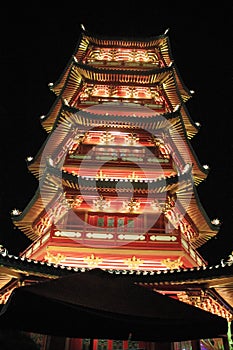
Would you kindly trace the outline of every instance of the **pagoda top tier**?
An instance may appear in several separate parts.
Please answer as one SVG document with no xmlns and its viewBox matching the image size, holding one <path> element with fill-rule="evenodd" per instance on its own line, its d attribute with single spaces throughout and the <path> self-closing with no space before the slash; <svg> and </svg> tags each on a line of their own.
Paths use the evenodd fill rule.
<svg viewBox="0 0 233 350">
<path fill-rule="evenodd" d="M 168 115 L 180 108 L 188 139 L 191 139 L 198 131 L 198 125 L 192 121 L 186 109 L 185 104 L 192 96 L 192 91 L 187 88 L 183 82 L 178 70 L 172 57 L 169 39 L 166 34 L 147 39 L 113 38 L 106 38 L 93 35 L 83 31 L 80 36 L 79 40 L 73 54 L 67 64 L 61 75 L 55 83 L 50 83 L 49 88 L 58 97 L 48 114 L 41 117 L 42 125 L 47 132 L 51 132 L 56 127 L 54 123 L 61 107 L 63 109 L 62 100 L 65 105 L 78 110 L 86 109 L 91 106 L 109 102 L 115 103 L 120 102 L 137 104 L 151 108 L 157 115 L 164 114 Z"/>
<path fill-rule="evenodd" d="M 88 76 L 88 79 L 92 80 L 99 79 L 101 74 L 101 80 L 115 80 L 110 77 L 117 73 L 127 73 L 126 76 L 134 75 L 133 83 L 136 84 L 135 76 L 145 76 L 145 83 L 149 84 L 160 81 L 166 78 L 173 69 L 181 94 L 184 100 L 190 99 L 191 93 L 183 83 L 174 64 L 170 47 L 169 38 L 165 34 L 149 39 L 141 39 L 135 40 L 123 38 L 106 38 L 90 35 L 85 32 L 81 32 L 80 38 L 72 56 L 69 61 L 65 69 L 55 84 L 51 85 L 51 89 L 58 95 L 59 95 L 64 86 L 70 71 L 71 67 L 75 65 L 78 70 L 80 75 Z M 122 82 L 126 83 L 128 78 L 124 78 Z M 140 78 L 139 85 L 142 78 Z M 163 73 L 161 78 L 161 73 Z"/>
<path fill-rule="evenodd" d="M 77 61 L 89 64 L 98 61 L 113 62 L 115 61 L 127 64 L 127 62 L 141 63 L 141 65 L 146 64 L 163 67 L 168 66 L 172 60 L 169 40 L 167 35 L 162 35 L 151 38 L 137 39 L 133 38 L 109 38 L 97 36 L 83 31 L 81 34 L 73 54 Z"/>
</svg>

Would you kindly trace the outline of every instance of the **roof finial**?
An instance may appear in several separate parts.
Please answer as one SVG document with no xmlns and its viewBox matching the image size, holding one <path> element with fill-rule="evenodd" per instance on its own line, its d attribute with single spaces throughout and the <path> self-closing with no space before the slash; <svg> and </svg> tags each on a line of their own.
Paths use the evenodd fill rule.
<svg viewBox="0 0 233 350">
<path fill-rule="evenodd" d="M 81 24 L 81 28 L 84 32 L 86 30 L 83 24 Z"/>
<path fill-rule="evenodd" d="M 168 32 L 170 28 L 167 28 L 164 33 L 165 36 Z"/>
</svg>

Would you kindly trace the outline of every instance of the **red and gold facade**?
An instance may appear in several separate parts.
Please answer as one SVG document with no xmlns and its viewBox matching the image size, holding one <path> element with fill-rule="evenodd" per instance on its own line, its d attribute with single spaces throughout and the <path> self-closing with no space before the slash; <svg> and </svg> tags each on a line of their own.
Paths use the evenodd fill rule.
<svg viewBox="0 0 233 350">
<path fill-rule="evenodd" d="M 98 38 L 83 32 L 73 55 L 59 80 L 54 84 L 48 84 L 57 98 L 47 115 L 41 117 L 41 122 L 48 135 L 45 143 L 34 159 L 28 161 L 28 168 L 38 179 L 40 186 L 25 211 L 12 216 L 14 224 L 32 240 L 32 244 L 22 253 L 21 257 L 77 268 L 99 268 L 113 270 L 142 270 L 146 273 L 158 270 L 183 269 L 207 265 L 196 249 L 218 233 L 219 227 L 211 223 L 199 201 L 196 188 L 208 175 L 207 169 L 199 163 L 190 143 L 198 131 L 198 124 L 193 123 L 185 104 L 191 98 L 192 92 L 187 89 L 182 80 L 171 54 L 170 43 L 166 34 L 148 40 L 112 39 Z M 162 287 L 163 291 L 181 300 L 203 308 L 227 318 L 231 317 L 227 310 L 208 296 L 203 297 L 202 291 L 187 294 L 182 288 L 171 290 Z"/>
</svg>

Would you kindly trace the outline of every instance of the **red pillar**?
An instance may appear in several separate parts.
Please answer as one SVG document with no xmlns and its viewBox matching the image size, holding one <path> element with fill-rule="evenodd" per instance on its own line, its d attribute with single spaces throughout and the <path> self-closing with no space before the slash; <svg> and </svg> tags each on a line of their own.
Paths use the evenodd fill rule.
<svg viewBox="0 0 233 350">
<path fill-rule="evenodd" d="M 76 338 L 70 338 L 69 346 L 68 350 L 82 350 L 82 339 Z"/>
<path fill-rule="evenodd" d="M 112 340 L 108 340 L 108 350 L 112 350 L 113 345 L 113 341 Z"/>
</svg>

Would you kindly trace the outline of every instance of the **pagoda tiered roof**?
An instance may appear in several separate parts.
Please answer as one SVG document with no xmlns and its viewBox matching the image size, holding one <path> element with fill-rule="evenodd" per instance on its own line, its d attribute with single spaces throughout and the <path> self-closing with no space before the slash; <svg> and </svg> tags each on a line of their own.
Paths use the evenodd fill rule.
<svg viewBox="0 0 233 350">
<path fill-rule="evenodd" d="M 83 31 L 80 36 L 79 40 L 73 54 L 67 65 L 62 73 L 60 77 L 54 85 L 59 89 L 63 86 L 66 80 L 75 57 L 75 61 L 80 62 L 84 62 L 90 50 L 94 47 L 120 48 L 137 49 L 158 49 L 163 56 L 164 61 L 167 67 L 172 61 L 170 45 L 168 36 L 164 35 L 157 36 L 153 38 L 129 39 L 131 38 L 107 38 L 87 33 Z"/>
<path fill-rule="evenodd" d="M 56 94 L 59 95 L 62 88 L 63 89 L 68 77 L 70 74 L 70 70 L 74 63 L 80 64 L 84 63 L 89 54 L 93 47 L 108 48 L 119 48 L 138 49 L 136 50 L 142 49 L 147 50 L 152 49 L 158 52 L 162 56 L 161 59 L 163 62 L 163 66 L 167 68 L 173 66 L 178 87 L 184 100 L 188 99 L 190 97 L 190 93 L 183 83 L 181 78 L 175 65 L 174 64 L 172 56 L 170 43 L 169 38 L 166 34 L 154 37 L 155 38 L 142 38 L 137 40 L 128 38 L 114 38 L 110 39 L 94 35 L 89 35 L 84 32 L 82 32 L 78 43 L 74 51 L 73 57 L 69 61 L 65 69 L 55 84 L 51 87 Z M 137 63 L 139 68 L 142 71 L 144 67 L 141 61 Z M 105 60 L 105 67 L 108 63 Z M 88 62 L 90 66 L 93 62 Z M 120 62 L 121 66 L 125 62 Z M 134 65 L 131 61 L 129 65 Z M 134 67 L 138 67 L 135 64 Z M 147 66 L 145 63 L 145 67 Z"/>
<path fill-rule="evenodd" d="M 41 160 L 45 145 L 49 143 L 49 151 L 51 155 L 57 150 L 64 141 L 69 132 L 71 135 L 76 126 L 81 132 L 85 133 L 85 131 L 95 127 L 114 128 L 119 127 L 137 129 L 144 129 L 150 132 L 154 135 L 163 129 L 168 129 L 174 144 L 178 148 L 181 155 L 185 161 L 189 160 L 193 165 L 193 169 L 194 183 L 197 185 L 207 177 L 208 172 L 200 163 L 188 139 L 181 115 L 181 108 L 171 113 L 158 114 L 149 108 L 137 104 L 105 103 L 90 107 L 86 110 L 78 110 L 63 103 L 57 118 L 54 122 L 54 136 L 51 132 L 39 151 L 33 161 L 28 164 L 28 168 L 36 177 L 40 176 L 39 172 L 42 171 L 44 166 Z"/>
<path fill-rule="evenodd" d="M 132 191 L 132 185 L 135 193 L 148 195 L 150 193 L 158 193 L 170 191 L 174 192 L 178 190 L 186 189 L 192 187 L 191 167 L 187 171 L 178 176 L 178 175 L 163 176 L 157 179 L 121 179 L 121 191 L 130 192 Z M 54 175 L 58 178 L 62 177 L 62 183 L 64 187 L 72 188 L 79 191 L 80 187 L 79 182 L 81 183 L 81 186 L 85 193 L 96 191 L 96 189 L 107 193 L 111 192 L 115 193 L 117 192 L 116 183 L 118 183 L 119 179 L 113 179 L 105 178 L 97 179 L 96 177 L 86 176 L 81 176 L 63 170 L 62 172 L 58 169 L 54 168 L 50 168 L 50 173 Z"/>
<path fill-rule="evenodd" d="M 81 109 L 74 107 L 69 106 L 68 102 L 61 98 L 57 98 L 47 115 L 41 117 L 41 122 L 43 127 L 48 133 L 52 132 L 55 128 L 61 121 L 63 115 L 70 114 L 75 114 L 80 113 Z M 180 117 L 183 121 L 186 131 L 188 140 L 190 139 L 197 133 L 198 129 L 197 125 L 194 125 L 186 108 L 183 103 L 179 108 L 176 108 L 171 112 L 160 113 L 155 110 L 151 109 L 149 113 L 149 106 L 148 109 L 148 113 L 149 114 L 145 115 L 145 109 L 142 115 L 140 108 L 138 117 L 142 118 L 141 124 L 143 123 L 143 119 L 148 117 L 159 116 L 159 115 L 164 118 L 171 120 L 176 116 L 179 110 Z M 98 108 L 95 104 L 96 110 L 98 109 L 98 114 L 104 113 L 101 111 L 102 104 L 98 104 Z M 90 112 L 89 108 L 84 108 L 82 112 Z M 149 127 L 142 124 L 142 127 Z M 104 112 L 106 114 L 106 109 L 105 107 Z M 141 106 L 139 104 L 139 109 Z M 111 115 L 111 113 L 108 114 Z"/>
<path fill-rule="evenodd" d="M 51 90 L 58 96 L 64 98 L 69 103 L 73 97 L 81 90 L 83 84 L 96 84 L 101 85 L 102 84 L 106 85 L 135 86 L 153 87 L 157 85 L 162 86 L 168 98 L 173 109 L 178 105 L 180 105 L 191 97 L 191 93 L 186 91 L 179 81 L 175 81 L 178 79 L 178 74 L 173 63 L 168 67 L 163 67 L 145 71 L 137 70 L 129 70 L 104 68 L 91 67 L 91 66 L 80 63 L 74 61 L 71 67 L 64 86 L 59 88 L 53 85 L 50 86 Z"/>
<path fill-rule="evenodd" d="M 68 189 L 78 191 L 80 190 L 79 185 L 80 182 L 85 194 L 96 192 L 96 189 L 103 191 L 103 193 L 110 193 L 114 194 L 116 190 L 116 180 L 89 178 L 82 177 L 63 171 L 47 164 L 47 168 L 40 182 L 40 189 L 37 190 L 32 199 L 22 213 L 13 216 L 13 223 L 32 240 L 38 239 L 39 235 L 34 229 L 33 225 L 36 219 L 41 216 L 49 203 L 51 204 L 62 200 L 57 198 Z M 217 234 L 219 227 L 211 223 L 206 213 L 199 200 L 197 191 L 193 185 L 190 175 L 191 168 L 182 174 L 161 178 L 147 182 L 142 180 L 121 181 L 121 190 L 125 190 L 126 195 L 129 190 L 129 182 L 133 187 L 136 194 L 145 196 L 148 195 L 148 186 L 150 192 L 161 194 L 162 192 L 167 193 L 167 191 L 176 191 L 180 203 L 184 208 L 194 224 L 198 229 L 198 235 L 192 242 L 193 248 L 198 248 Z M 187 200 L 189 204 L 187 207 Z M 65 204 L 68 206 L 68 202 Z"/>
<path fill-rule="evenodd" d="M 171 106 L 168 108 L 173 111 L 178 105 L 182 107 L 185 124 L 188 138 L 192 137 L 197 133 L 198 129 L 191 119 L 188 113 L 182 105 L 191 97 L 191 92 L 187 89 L 182 80 L 175 64 L 171 56 L 170 46 L 168 37 L 164 35 L 153 38 L 151 40 L 143 39 L 139 40 L 125 39 L 108 39 L 90 36 L 83 32 L 79 42 L 72 57 L 61 76 L 55 84 L 49 84 L 51 90 L 56 94 L 58 98 L 51 110 L 42 121 L 42 126 L 49 132 L 53 129 L 53 124 L 62 106 L 60 101 L 64 100 L 71 105 L 71 101 L 84 87 L 88 83 L 101 85 L 102 84 L 112 86 L 116 85 L 123 86 L 149 86 L 153 87 L 162 85 Z M 113 62 L 109 59 L 96 66 L 96 62 L 102 62 L 98 60 L 87 59 L 90 55 L 96 44 L 102 47 L 117 49 L 126 48 L 139 49 L 153 49 L 162 58 L 158 59 L 163 63 L 153 62 L 152 66 L 142 61 L 136 62 L 129 61 L 128 64 L 123 60 Z M 139 98 L 138 103 L 142 103 L 156 109 L 156 104 L 152 104 L 148 101 Z M 99 102 L 89 101 L 84 102 L 81 108 L 85 108 L 89 105 Z"/>
</svg>

